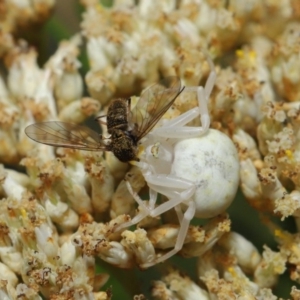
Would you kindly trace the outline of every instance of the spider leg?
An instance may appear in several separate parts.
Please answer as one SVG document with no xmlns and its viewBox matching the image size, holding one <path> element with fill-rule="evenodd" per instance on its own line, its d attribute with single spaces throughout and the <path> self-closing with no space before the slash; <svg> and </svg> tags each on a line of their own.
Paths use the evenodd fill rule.
<svg viewBox="0 0 300 300">
<path fill-rule="evenodd" d="M 184 91 L 196 91 L 197 95 L 198 103 L 198 107 L 192 109 L 169 121 L 167 121 L 160 128 L 156 128 L 153 132 L 154 135 L 166 138 L 191 138 L 200 136 L 204 134 L 208 131 L 210 124 L 210 119 L 208 111 L 208 102 L 213 88 L 215 84 L 216 78 L 216 73 L 214 65 L 211 59 L 208 54 L 204 53 L 207 59 L 208 63 L 210 67 L 210 72 L 207 80 L 205 84 L 204 89 L 202 86 L 196 87 L 186 87 Z M 200 114 L 201 127 L 189 127 L 185 125 L 194 119 L 199 116 Z"/>
<path fill-rule="evenodd" d="M 182 223 L 181 221 L 179 232 L 177 238 L 176 243 L 173 249 L 161 256 L 155 259 L 154 261 L 147 263 L 141 265 L 142 268 L 147 268 L 164 261 L 168 259 L 174 255 L 182 249 L 184 242 L 189 226 L 190 222 L 193 218 L 195 214 L 196 207 L 195 206 L 195 201 L 191 200 L 188 205 L 188 207 L 183 216 Z"/>
<path fill-rule="evenodd" d="M 199 87 L 197 91 L 197 94 L 198 104 L 200 112 L 202 128 L 201 127 L 198 129 L 202 129 L 202 134 L 207 132 L 209 130 L 210 124 L 210 117 L 208 111 L 207 100 L 205 96 L 205 89 L 204 91 L 203 87 Z"/>
<path fill-rule="evenodd" d="M 156 128 L 153 132 L 153 134 L 160 137 L 169 138 L 189 138 L 198 137 L 204 134 L 208 131 L 210 124 L 210 120 L 205 94 L 205 89 L 201 86 L 197 88 L 198 107 L 192 109 L 181 115 L 169 122 L 166 122 L 162 127 Z M 201 121 L 202 127 L 183 126 L 192 120 L 199 115 L 201 116 Z"/>
<path fill-rule="evenodd" d="M 178 205 L 174 207 L 175 211 L 179 221 L 180 225 L 181 225 L 183 217 L 182 208 L 181 210 L 181 205 Z"/>
<path fill-rule="evenodd" d="M 141 220 L 150 215 L 152 210 L 155 206 L 157 198 L 157 192 L 153 190 L 150 189 L 149 193 L 150 197 L 148 207 L 135 191 L 134 192 L 129 182 L 130 181 L 126 181 L 126 185 L 128 189 L 128 190 L 138 204 L 140 209 L 138 213 L 129 221 L 119 225 L 115 230 L 115 231 L 119 231 L 128 227 L 135 225 L 141 221 Z"/>
<path fill-rule="evenodd" d="M 195 187 L 193 183 L 176 177 L 171 175 L 147 175 L 146 179 L 148 183 L 150 190 L 149 196 L 150 195 L 149 203 L 147 206 L 144 202 L 139 196 L 138 194 L 134 192 L 129 182 L 126 181 L 127 188 L 135 200 L 138 204 L 140 208 L 139 213 L 131 220 L 118 226 L 116 229 L 116 231 L 123 229 L 136 224 L 144 218 L 148 216 L 154 217 L 158 216 L 171 209 L 174 208 L 192 197 L 195 191 Z M 157 192 L 165 195 L 170 199 L 156 207 L 155 206 L 157 199 Z M 183 189 L 183 191 L 174 190 L 172 189 Z M 155 184 L 151 184 L 152 181 Z M 159 187 L 163 183 L 165 184 Z"/>
<path fill-rule="evenodd" d="M 207 102 L 208 102 L 210 96 L 213 88 L 214 87 L 217 75 L 216 70 L 215 72 L 215 67 L 213 62 L 208 54 L 204 54 L 206 55 L 206 58 L 210 67 L 210 72 L 204 88 L 205 92 L 206 103 Z"/>
<path fill-rule="evenodd" d="M 173 175 L 154 175 L 150 176 L 148 175 L 146 179 L 149 187 L 154 191 L 162 194 L 166 196 L 169 200 L 152 209 L 149 214 L 151 217 L 155 217 L 164 213 L 169 210 L 174 208 L 182 203 L 188 201 L 186 200 L 191 199 L 195 192 L 196 187 L 193 182 L 188 181 Z"/>
<path fill-rule="evenodd" d="M 96 116 L 98 117 L 94 118 L 94 121 L 96 121 L 100 124 L 107 125 L 107 122 L 106 121 L 102 121 L 101 118 L 105 118 L 108 116 L 106 115 L 102 115 L 100 116 Z"/>
</svg>

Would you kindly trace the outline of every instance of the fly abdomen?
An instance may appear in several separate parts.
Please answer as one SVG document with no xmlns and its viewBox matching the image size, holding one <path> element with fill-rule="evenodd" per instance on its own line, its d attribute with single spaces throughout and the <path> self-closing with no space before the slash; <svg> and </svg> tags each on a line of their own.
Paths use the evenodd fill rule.
<svg viewBox="0 0 300 300">
<path fill-rule="evenodd" d="M 113 152 L 116 157 L 122 162 L 127 162 L 133 160 L 138 160 L 137 155 L 137 147 L 135 142 L 132 138 L 128 133 L 128 132 L 117 129 L 113 129 L 112 132 L 111 138 L 111 142 L 108 147 L 110 148 L 108 150 Z"/>
</svg>

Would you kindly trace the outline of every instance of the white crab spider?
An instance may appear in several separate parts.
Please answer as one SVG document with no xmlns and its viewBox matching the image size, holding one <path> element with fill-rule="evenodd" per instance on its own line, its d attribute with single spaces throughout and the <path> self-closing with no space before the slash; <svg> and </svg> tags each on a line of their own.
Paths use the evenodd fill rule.
<svg viewBox="0 0 300 300">
<path fill-rule="evenodd" d="M 140 162 L 136 163 L 141 169 L 149 188 L 150 199 L 148 205 L 133 191 L 128 181 L 126 182 L 128 189 L 140 207 L 140 212 L 130 221 L 120 225 L 117 230 L 125 228 L 138 223 L 147 216 L 155 217 L 175 207 L 180 224 L 179 232 L 174 249 L 157 258 L 149 258 L 149 262 L 140 266 L 145 268 L 166 260 L 182 249 L 190 222 L 194 217 L 211 218 L 225 211 L 235 196 L 239 181 L 239 163 L 236 148 L 230 139 L 220 131 L 209 129 L 210 121 L 207 107 L 207 103 L 215 82 L 216 75 L 213 63 L 208 56 L 211 71 L 204 88 L 200 86 L 196 88 L 199 106 L 190 110 L 176 118 L 166 122 L 159 128 L 155 129 L 149 134 L 145 143 L 146 147 L 145 153 Z M 189 127 L 184 125 L 200 115 L 202 127 Z M 156 207 L 157 193 L 161 193 L 167 197 L 168 201 Z M 182 205 L 187 209 L 182 213 Z M 186 88 L 186 90 L 195 90 L 195 88 Z"/>
</svg>

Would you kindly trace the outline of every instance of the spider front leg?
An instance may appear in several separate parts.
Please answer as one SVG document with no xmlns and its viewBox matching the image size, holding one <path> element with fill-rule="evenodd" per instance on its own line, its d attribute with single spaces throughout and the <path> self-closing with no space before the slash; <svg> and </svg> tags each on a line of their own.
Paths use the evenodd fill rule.
<svg viewBox="0 0 300 300">
<path fill-rule="evenodd" d="M 212 61 L 208 55 L 207 58 L 211 70 L 209 76 L 207 80 L 204 89 L 202 86 L 196 87 L 186 87 L 184 91 L 197 91 L 198 106 L 169 121 L 166 121 L 163 126 L 154 130 L 153 134 L 160 137 L 169 138 L 191 138 L 200 136 L 206 133 L 210 126 L 210 119 L 207 106 L 216 78 L 216 74 L 213 62 Z M 199 116 L 200 114 L 201 127 L 189 127 L 183 125 L 185 125 L 194 119 Z"/>
</svg>

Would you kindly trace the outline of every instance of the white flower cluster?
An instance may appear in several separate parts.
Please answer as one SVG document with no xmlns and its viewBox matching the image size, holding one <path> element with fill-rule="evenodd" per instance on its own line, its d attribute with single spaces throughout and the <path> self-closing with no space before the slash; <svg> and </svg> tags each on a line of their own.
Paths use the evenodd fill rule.
<svg viewBox="0 0 300 300">
<path fill-rule="evenodd" d="M 264 224 L 268 226 L 279 247 L 272 251 L 266 244 L 260 254 L 253 243 L 238 233 L 231 230 L 231 218 L 225 211 L 235 195 L 236 185 L 223 203 L 225 192 L 218 178 L 212 178 L 206 188 L 214 191 L 215 203 L 198 188 L 198 210 L 194 215 L 210 219 L 202 226 L 187 226 L 179 254 L 185 257 L 198 257 L 197 270 L 199 284 L 174 268 L 168 268 L 160 279 L 154 280 L 151 293 L 154 299 L 278 299 L 271 290 L 280 280 L 279 276 L 288 269 L 291 280 L 300 283 L 299 219 L 300 213 L 300 125 L 300 72 L 299 48 L 300 34 L 300 10 L 298 0 L 266 1 L 164 0 L 160 1 L 138 0 L 115 0 L 109 8 L 101 5 L 98 0 L 80 0 L 84 7 L 80 32 L 67 41 L 61 41 L 57 50 L 42 67 L 37 64 L 38 52 L 27 41 L 16 38 L 46 19 L 54 4 L 54 0 L 18 1 L 6 0 L 0 7 L 0 56 L 2 69 L 0 75 L 0 191 L 2 199 L 0 205 L 0 299 L 112 299 L 111 290 L 99 291 L 109 278 L 109 274 L 96 272 L 96 257 L 118 268 L 142 267 L 176 247 L 183 220 L 179 210 L 163 210 L 163 217 L 159 214 L 152 217 L 144 209 L 150 207 L 155 189 L 142 168 L 118 161 L 112 153 L 92 152 L 88 153 L 74 149 L 56 149 L 30 141 L 24 133 L 24 128 L 32 123 L 55 120 L 63 122 L 82 123 L 90 116 L 105 115 L 112 99 L 140 94 L 143 88 L 163 77 L 178 76 L 186 87 L 163 118 L 161 124 L 165 125 L 197 107 L 198 103 L 194 87 L 204 86 L 212 68 L 204 54 L 208 53 L 215 63 L 216 80 L 213 90 L 205 94 L 212 132 L 225 134 L 230 146 L 221 148 L 235 153 L 233 161 L 240 169 L 240 187 L 249 204 L 261 214 Z M 172 175 L 170 170 L 176 166 L 167 158 L 164 164 L 154 163 L 164 144 L 178 159 L 189 141 L 183 137 L 181 142 L 172 144 L 168 139 L 161 139 L 151 147 L 150 174 L 158 181 L 162 178 L 170 195 L 177 194 L 166 184 Z M 83 97 L 84 83 L 79 71 L 81 64 L 78 59 L 82 44 L 86 47 L 90 67 L 84 79 L 91 98 Z M 210 166 L 213 159 L 199 163 L 198 155 L 194 155 L 183 170 L 191 177 L 204 165 Z M 272 218 L 282 219 L 293 217 L 298 231 L 292 233 L 282 229 Z M 190 156 L 200 148 L 209 153 L 213 151 L 206 137 L 198 138 Z M 125 224 L 129 224 L 137 216 L 143 216 L 135 229 L 117 231 Z M 213 161 L 222 171 L 222 158 L 227 161 L 228 153 L 223 152 Z M 141 201 L 138 194 L 151 199 L 137 208 L 135 200 Z M 300 291 L 293 287 L 289 296 L 293 299 L 299 299 Z M 187 125 L 199 128 L 201 118 L 195 118 Z M 145 155 L 148 144 L 140 147 L 141 158 Z M 131 97 L 132 105 L 137 103 L 139 97 Z M 102 126 L 103 136 L 107 136 L 106 126 Z M 144 295 L 136 295 L 133 299 L 143 299 Z M 164 202 L 171 197 L 161 197 Z"/>
</svg>

